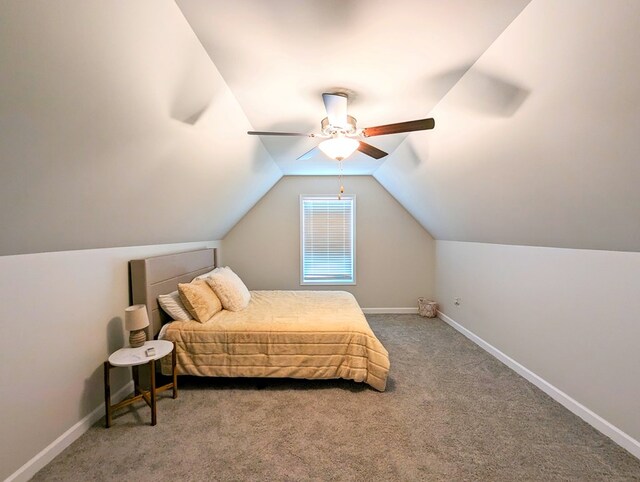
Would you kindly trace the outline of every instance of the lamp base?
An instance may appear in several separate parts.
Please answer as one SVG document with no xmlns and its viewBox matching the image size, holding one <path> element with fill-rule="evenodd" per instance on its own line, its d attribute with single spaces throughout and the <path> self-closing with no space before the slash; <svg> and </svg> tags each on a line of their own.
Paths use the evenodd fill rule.
<svg viewBox="0 0 640 482">
<path fill-rule="evenodd" d="M 146 334 L 144 330 L 135 330 L 130 332 L 129 343 L 132 348 L 135 348 L 143 346 L 146 340 Z"/>
</svg>

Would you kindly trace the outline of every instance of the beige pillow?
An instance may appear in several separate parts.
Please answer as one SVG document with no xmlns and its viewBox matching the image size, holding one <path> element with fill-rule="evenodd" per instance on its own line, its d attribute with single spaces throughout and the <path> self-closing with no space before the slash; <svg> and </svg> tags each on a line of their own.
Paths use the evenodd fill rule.
<svg viewBox="0 0 640 482">
<path fill-rule="evenodd" d="M 226 267 L 211 275 L 206 281 L 211 287 L 220 300 L 224 309 L 231 311 L 240 311 L 246 308 L 250 301 L 251 296 L 249 291 L 246 286 L 238 276 L 229 268 Z"/>
<path fill-rule="evenodd" d="M 202 323 L 207 321 L 214 315 L 222 310 L 221 302 L 214 292 L 205 280 L 197 280 L 190 283 L 182 283 L 178 284 L 178 290 L 181 301 L 194 319 Z"/>
</svg>

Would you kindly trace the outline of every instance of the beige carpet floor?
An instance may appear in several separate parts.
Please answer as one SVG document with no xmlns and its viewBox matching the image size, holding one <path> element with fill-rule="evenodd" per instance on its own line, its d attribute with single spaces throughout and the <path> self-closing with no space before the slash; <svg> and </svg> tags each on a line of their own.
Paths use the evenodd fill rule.
<svg viewBox="0 0 640 482">
<path fill-rule="evenodd" d="M 380 393 L 361 384 L 341 380 L 331 381 L 180 378 L 180 393 L 177 401 L 163 396 L 158 405 L 158 426 L 149 427 L 149 409 L 143 404 L 116 417 L 112 428 L 105 429 L 100 421 L 33 478 L 46 481 L 100 480 L 177 481 L 228 480 L 481 480 L 502 481 L 525 480 L 571 480 L 575 481 L 640 480 L 640 461 L 619 447 L 441 321 L 424 319 L 414 315 L 368 315 L 371 326 L 390 352 L 391 370 L 387 393 Z"/>
</svg>

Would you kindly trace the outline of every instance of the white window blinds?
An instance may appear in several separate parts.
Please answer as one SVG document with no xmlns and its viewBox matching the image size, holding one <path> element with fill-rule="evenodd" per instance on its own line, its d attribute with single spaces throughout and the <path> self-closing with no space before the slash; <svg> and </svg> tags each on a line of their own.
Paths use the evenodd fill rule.
<svg viewBox="0 0 640 482">
<path fill-rule="evenodd" d="M 301 284 L 355 284 L 355 196 L 343 196 L 339 201 L 336 197 L 322 196 L 301 196 Z"/>
</svg>

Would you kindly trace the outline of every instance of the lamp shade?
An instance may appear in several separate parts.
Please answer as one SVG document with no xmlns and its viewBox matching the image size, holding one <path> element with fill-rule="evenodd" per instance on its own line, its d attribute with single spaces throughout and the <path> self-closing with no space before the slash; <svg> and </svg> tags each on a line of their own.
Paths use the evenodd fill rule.
<svg viewBox="0 0 640 482">
<path fill-rule="evenodd" d="M 142 304 L 133 305 L 125 309 L 125 330 L 130 331 L 140 330 L 149 326 L 149 320 L 147 312 L 146 305 Z"/>
<path fill-rule="evenodd" d="M 328 156 L 336 160 L 342 160 L 348 157 L 359 147 L 359 143 L 357 140 L 345 137 L 338 137 L 326 140 L 320 143 L 318 147 Z"/>
</svg>

